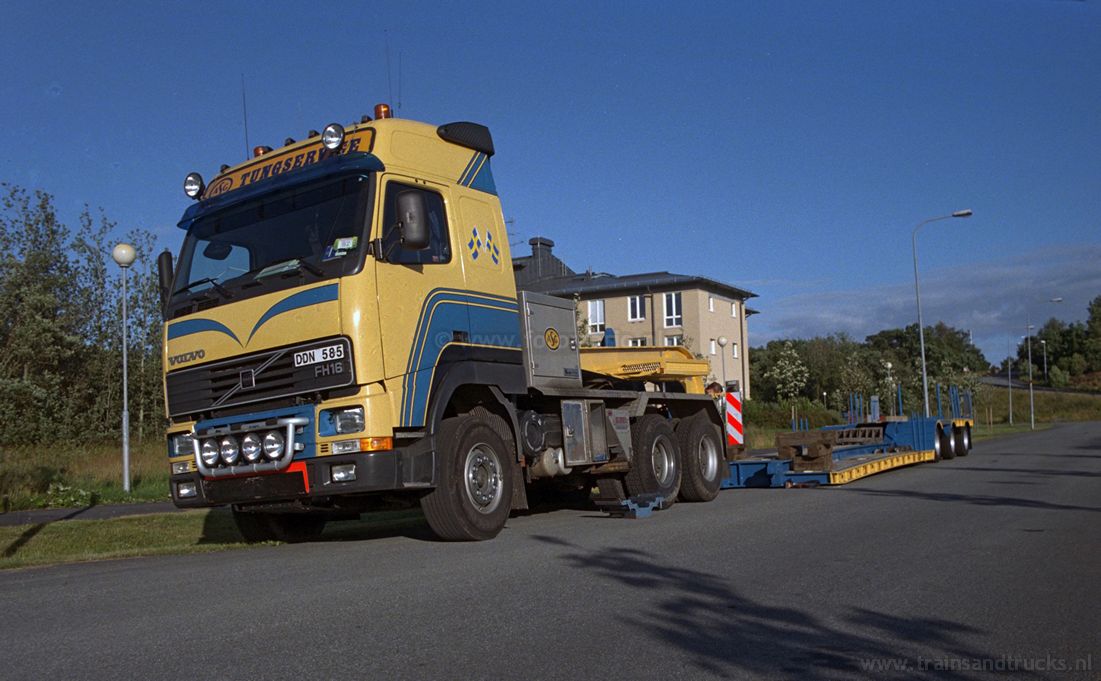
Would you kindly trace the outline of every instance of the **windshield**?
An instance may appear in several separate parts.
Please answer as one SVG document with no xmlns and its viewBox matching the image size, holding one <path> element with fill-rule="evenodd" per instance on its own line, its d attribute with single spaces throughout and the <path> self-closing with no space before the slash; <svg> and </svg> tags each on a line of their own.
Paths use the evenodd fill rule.
<svg viewBox="0 0 1101 681">
<path fill-rule="evenodd" d="M 179 260 L 172 299 L 169 313 L 187 313 L 197 301 L 214 299 L 221 303 L 230 298 L 242 298 L 300 285 L 309 281 L 352 274 L 360 268 L 365 240 L 365 218 L 370 204 L 369 177 L 354 176 L 312 184 L 278 193 L 198 220 L 189 229 Z"/>
</svg>

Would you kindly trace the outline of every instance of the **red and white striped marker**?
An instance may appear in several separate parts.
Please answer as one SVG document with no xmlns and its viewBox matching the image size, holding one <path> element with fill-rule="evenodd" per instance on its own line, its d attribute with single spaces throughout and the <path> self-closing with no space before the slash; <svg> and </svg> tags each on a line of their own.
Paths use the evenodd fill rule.
<svg viewBox="0 0 1101 681">
<path fill-rule="evenodd" d="M 727 439 L 727 444 L 731 446 L 744 444 L 742 405 L 740 397 L 740 392 L 725 392 L 726 427 Z"/>
</svg>

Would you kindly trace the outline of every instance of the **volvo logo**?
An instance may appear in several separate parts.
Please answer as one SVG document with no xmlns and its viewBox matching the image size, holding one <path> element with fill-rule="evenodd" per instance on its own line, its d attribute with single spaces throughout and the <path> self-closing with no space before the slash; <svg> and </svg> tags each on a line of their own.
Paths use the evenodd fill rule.
<svg viewBox="0 0 1101 681">
<path fill-rule="evenodd" d="M 168 357 L 170 366 L 173 366 L 205 358 L 205 351 L 201 349 L 194 351 L 180 354 Z"/>
</svg>

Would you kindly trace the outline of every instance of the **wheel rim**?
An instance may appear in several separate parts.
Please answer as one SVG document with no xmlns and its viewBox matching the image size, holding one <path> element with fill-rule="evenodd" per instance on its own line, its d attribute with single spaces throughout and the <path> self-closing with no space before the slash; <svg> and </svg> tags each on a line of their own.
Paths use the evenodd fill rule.
<svg viewBox="0 0 1101 681">
<path fill-rule="evenodd" d="M 971 450 L 970 433 L 969 429 L 965 428 L 963 432 L 963 445 L 965 450 L 967 451 Z"/>
<path fill-rule="evenodd" d="M 704 437 L 700 441 L 698 447 L 698 463 L 703 479 L 710 481 L 716 477 L 719 467 L 718 458 L 718 451 L 715 444 L 711 438 Z"/>
<path fill-rule="evenodd" d="M 938 426 L 934 439 L 934 445 L 935 455 L 937 459 L 941 458 L 942 454 L 942 447 L 943 433 L 942 429 Z"/>
<path fill-rule="evenodd" d="M 499 506 L 503 495 L 501 465 L 496 452 L 486 444 L 478 443 L 471 447 L 465 458 L 464 470 L 465 492 L 474 509 L 480 513 L 486 514 L 491 513 Z"/>
<path fill-rule="evenodd" d="M 655 440 L 651 452 L 651 465 L 655 479 L 660 487 L 668 487 L 676 477 L 676 464 L 671 441 L 663 435 Z"/>
</svg>

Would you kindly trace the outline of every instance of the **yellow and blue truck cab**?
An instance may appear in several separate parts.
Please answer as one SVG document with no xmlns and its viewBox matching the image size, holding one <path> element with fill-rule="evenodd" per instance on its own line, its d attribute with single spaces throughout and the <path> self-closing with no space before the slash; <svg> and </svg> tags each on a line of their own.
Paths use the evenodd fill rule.
<svg viewBox="0 0 1101 681">
<path fill-rule="evenodd" d="M 164 313 L 164 367 L 172 498 L 181 508 L 232 504 L 239 528 L 249 540 L 315 536 L 329 519 L 351 517 L 387 498 L 418 499 L 434 532 L 447 539 L 485 539 L 497 534 L 512 508 L 525 506 L 525 482 L 555 475 L 587 475 L 618 493 L 661 492 L 667 499 L 712 497 L 720 480 L 698 479 L 708 465 L 682 462 L 682 450 L 720 443 L 716 416 L 706 395 L 637 389 L 639 384 L 605 380 L 598 389 L 584 381 L 571 302 L 516 291 L 506 231 L 490 165 L 494 146 L 487 127 L 463 122 L 437 126 L 393 118 L 382 104 L 375 115 L 347 128 L 334 124 L 275 150 L 260 146 L 246 163 L 222 169 L 209 185 L 195 172 L 186 177 L 185 192 L 195 200 L 178 223 L 186 235 L 177 259 L 165 252 L 158 261 Z"/>
</svg>

